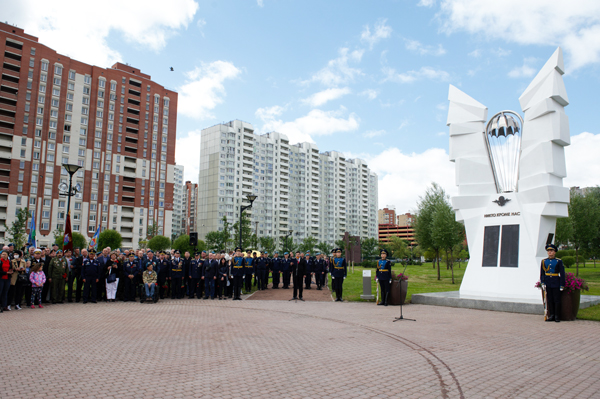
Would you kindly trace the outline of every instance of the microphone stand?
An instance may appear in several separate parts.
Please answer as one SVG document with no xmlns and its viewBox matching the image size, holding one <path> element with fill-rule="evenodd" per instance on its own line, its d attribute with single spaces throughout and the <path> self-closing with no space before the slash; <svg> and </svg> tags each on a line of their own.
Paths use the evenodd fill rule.
<svg viewBox="0 0 600 399">
<path fill-rule="evenodd" d="M 416 321 L 416 319 L 404 318 L 403 316 L 402 293 L 401 282 L 402 280 L 399 281 L 400 295 L 400 317 L 395 317 L 393 321 L 394 322 L 403 320 Z M 408 261 L 403 271 L 402 276 L 406 275 L 405 274 L 406 267 L 408 266 Z"/>
</svg>

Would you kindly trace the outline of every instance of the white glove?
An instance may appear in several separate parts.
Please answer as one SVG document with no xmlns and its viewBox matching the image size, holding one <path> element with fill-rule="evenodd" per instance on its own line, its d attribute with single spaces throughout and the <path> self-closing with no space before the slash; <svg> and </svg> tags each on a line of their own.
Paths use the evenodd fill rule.
<svg viewBox="0 0 600 399">
<path fill-rule="evenodd" d="M 543 284 L 541 285 L 543 290 L 547 289 L 546 288 L 546 286 L 547 285 Z"/>
<path fill-rule="evenodd" d="M 345 281 L 346 278 L 347 277 L 343 277 Z"/>
<path fill-rule="evenodd" d="M 390 285 L 392 282 L 391 278 L 389 281 Z"/>
<path fill-rule="evenodd" d="M 563 291 L 564 289 L 564 287 L 560 287 L 560 291 Z"/>
</svg>

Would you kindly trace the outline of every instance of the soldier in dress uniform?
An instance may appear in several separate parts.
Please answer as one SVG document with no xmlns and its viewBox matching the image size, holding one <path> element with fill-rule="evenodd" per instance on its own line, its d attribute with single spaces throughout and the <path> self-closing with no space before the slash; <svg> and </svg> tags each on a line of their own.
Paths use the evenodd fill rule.
<svg viewBox="0 0 600 399">
<path fill-rule="evenodd" d="M 279 288 L 279 282 L 281 281 L 282 263 L 282 258 L 279 258 L 279 254 L 277 250 L 276 252 L 275 250 L 273 258 L 269 262 L 271 266 L 273 277 L 273 288 Z M 277 284 L 275 284 L 275 283 L 275 278 L 277 282 Z"/>
<path fill-rule="evenodd" d="M 250 293 L 252 286 L 252 277 L 254 270 L 253 263 L 254 259 L 252 256 L 252 250 L 246 250 L 246 256 L 244 259 L 244 271 L 245 289 L 246 293 Z"/>
<path fill-rule="evenodd" d="M 57 254 L 50 262 L 48 274 L 49 280 L 51 284 L 51 298 L 53 304 L 60 303 L 64 303 L 63 299 L 64 295 L 66 279 L 68 270 L 68 265 L 66 260 L 63 255 L 63 251 L 58 248 Z"/>
<path fill-rule="evenodd" d="M 190 262 L 190 266 L 188 279 L 189 285 L 188 283 L 189 291 L 189 299 L 193 299 L 196 294 L 198 287 L 199 282 L 201 281 L 202 265 L 203 261 L 200 258 L 200 252 L 195 252 L 194 259 Z M 197 297 L 200 298 L 200 296 Z"/>
<path fill-rule="evenodd" d="M 139 277 L 141 273 L 139 263 L 135 260 L 135 256 L 133 252 L 131 252 L 128 257 L 128 260 L 124 264 L 123 271 L 124 269 L 124 301 L 135 301 L 135 296 L 136 290 L 139 284 Z"/>
<path fill-rule="evenodd" d="M 306 274 L 305 281 L 306 289 L 311 289 L 311 284 L 313 273 L 314 275 L 313 268 L 314 266 L 310 251 L 305 252 L 304 260 L 306 261 Z"/>
<path fill-rule="evenodd" d="M 301 257 L 301 253 L 297 251 L 295 260 L 292 264 L 293 286 L 293 299 L 299 299 L 303 301 L 303 282 L 307 275 L 306 270 L 306 260 Z"/>
<path fill-rule="evenodd" d="M 183 286 L 184 266 L 184 262 L 182 258 L 180 258 L 180 251 L 176 250 L 170 266 L 171 290 L 171 299 L 179 299 L 183 298 Z"/>
<path fill-rule="evenodd" d="M 254 262 L 256 271 L 256 274 L 258 278 L 258 290 L 262 290 L 266 289 L 266 283 L 265 281 L 266 271 L 268 267 L 268 262 L 265 251 L 261 256 Z"/>
<path fill-rule="evenodd" d="M 376 279 L 379 283 L 381 288 L 381 301 L 378 305 L 388 306 L 388 298 L 392 281 L 391 262 L 387 260 L 388 250 L 382 249 L 380 253 L 381 258 L 377 263 Z"/>
<path fill-rule="evenodd" d="M 196 294 L 198 299 L 201 299 L 203 296 L 205 286 L 205 282 L 202 276 L 203 276 L 205 265 L 208 262 L 207 253 L 206 251 L 201 251 L 199 266 L 200 278 L 197 288 L 197 294 Z"/>
<path fill-rule="evenodd" d="M 289 289 L 289 287 L 291 276 L 291 260 L 288 252 L 284 252 L 284 257 L 281 262 L 281 272 L 283 283 L 283 288 L 285 289 Z"/>
<path fill-rule="evenodd" d="M 231 273 L 233 277 L 233 300 L 241 300 L 241 290 L 243 282 L 244 270 L 244 259 L 242 253 L 242 248 L 236 247 L 234 256 L 232 260 Z"/>
<path fill-rule="evenodd" d="M 547 250 L 548 258 L 541 260 L 540 281 L 542 285 L 542 289 L 546 292 L 547 317 L 546 321 L 551 321 L 560 322 L 561 306 L 561 293 L 564 289 L 565 283 L 565 271 L 563 263 L 561 259 L 556 258 L 557 247 L 553 244 L 549 244 L 544 248 Z"/>
<path fill-rule="evenodd" d="M 325 267 L 325 262 L 322 258 L 322 257 L 321 253 L 317 253 L 313 264 L 314 270 L 315 281 L 317 285 L 317 290 L 322 290 L 324 273 Z"/>
<path fill-rule="evenodd" d="M 342 257 L 342 252 L 341 248 L 337 248 L 334 250 L 335 254 L 333 261 L 331 273 L 332 277 L 332 287 L 336 294 L 336 301 L 342 302 L 343 286 L 343 282 L 346 277 L 347 273 L 347 266 L 345 258 Z"/>
<path fill-rule="evenodd" d="M 170 277 L 171 263 L 166 258 L 166 253 L 162 250 L 159 255 L 159 259 L 157 264 L 158 268 L 153 268 L 157 273 L 157 280 L 159 288 L 159 295 L 160 299 L 164 299 L 164 296 L 168 295 L 168 285 Z"/>
<path fill-rule="evenodd" d="M 85 257 L 85 249 L 84 252 L 84 257 L 82 265 L 82 276 L 84 284 L 83 297 L 83 302 L 84 304 L 90 301 L 93 303 L 97 303 L 97 284 L 100 279 L 101 273 L 101 267 L 95 259 L 96 252 L 92 249 L 88 251 L 88 257 Z"/>
</svg>

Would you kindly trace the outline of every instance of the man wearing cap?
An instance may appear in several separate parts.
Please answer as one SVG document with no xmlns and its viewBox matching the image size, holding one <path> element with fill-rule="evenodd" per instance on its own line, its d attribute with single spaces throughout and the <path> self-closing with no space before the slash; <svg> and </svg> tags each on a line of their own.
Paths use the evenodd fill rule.
<svg viewBox="0 0 600 399">
<path fill-rule="evenodd" d="M 381 259 L 377 263 L 376 279 L 379 283 L 381 288 L 381 300 L 378 305 L 388 306 L 388 298 L 390 290 L 392 279 L 392 274 L 391 270 L 392 264 L 387 258 L 388 253 L 386 249 L 382 249 L 380 253 Z"/>
<path fill-rule="evenodd" d="M 265 252 L 264 251 L 259 259 L 258 257 L 255 261 L 256 273 L 258 281 L 258 290 L 262 290 L 266 289 L 266 283 L 265 279 L 266 275 L 266 271 L 268 267 L 268 260 Z"/>
<path fill-rule="evenodd" d="M 291 274 L 291 260 L 288 252 L 284 252 L 284 257 L 281 261 L 281 272 L 283 284 L 283 289 L 289 289 L 290 280 Z"/>
<path fill-rule="evenodd" d="M 244 259 L 242 253 L 242 248 L 237 247 L 232 261 L 231 273 L 233 277 L 233 300 L 241 300 L 241 290 L 243 282 L 244 270 Z"/>
<path fill-rule="evenodd" d="M 282 264 L 282 260 L 279 256 L 278 250 L 274 252 L 274 257 L 272 258 L 270 262 L 273 276 L 273 288 L 279 288 L 279 284 L 281 280 Z"/>
<path fill-rule="evenodd" d="M 14 253 L 14 243 L 9 243 L 8 246 L 8 257 L 9 261 L 12 261 Z"/>
<path fill-rule="evenodd" d="M 313 272 L 314 267 L 313 262 L 310 251 L 306 251 L 304 259 L 306 262 L 306 274 L 305 281 L 306 289 L 311 289 L 311 283 L 312 277 L 314 274 L 314 270 Z"/>
<path fill-rule="evenodd" d="M 246 256 L 244 259 L 244 273 L 245 289 L 246 293 L 250 293 L 252 288 L 252 278 L 254 270 L 253 264 L 254 260 L 252 256 L 252 250 L 246 250 Z"/>
<path fill-rule="evenodd" d="M 184 266 L 183 259 L 180 258 L 180 251 L 175 249 L 175 253 L 170 266 L 171 288 L 171 299 L 179 299 L 183 298 L 183 292 L 182 288 L 183 284 Z"/>
<path fill-rule="evenodd" d="M 65 303 L 63 302 L 65 284 L 68 270 L 67 267 L 67 262 L 63 255 L 63 251 L 59 248 L 55 257 L 51 260 L 48 273 L 49 281 L 51 284 L 51 296 L 53 304 L 60 303 Z"/>
<path fill-rule="evenodd" d="M 198 287 L 199 281 L 201 280 L 202 266 L 203 261 L 200 258 L 200 252 L 195 252 L 194 259 L 191 260 L 189 270 L 188 279 L 189 299 L 193 299 L 196 294 Z M 200 296 L 197 297 L 200 298 Z"/>
<path fill-rule="evenodd" d="M 556 258 L 557 247 L 553 244 L 549 244 L 544 248 L 547 250 L 548 258 L 541 260 L 540 280 L 542 287 L 546 294 L 547 316 L 546 321 L 551 321 L 560 322 L 561 306 L 561 293 L 564 289 L 565 283 L 565 271 L 563 263 L 561 259 Z"/>
<path fill-rule="evenodd" d="M 93 303 L 97 303 L 97 289 L 101 274 L 101 268 L 96 259 L 95 258 L 95 250 L 91 249 L 90 251 L 83 251 L 84 257 L 82 267 L 82 276 L 84 284 L 83 297 L 83 302 L 84 304 L 90 301 Z"/>
<path fill-rule="evenodd" d="M 124 281 L 125 279 L 124 288 L 124 301 L 135 301 L 135 295 L 136 289 L 139 284 L 139 281 L 141 270 L 133 252 L 131 252 L 128 257 L 128 260 L 124 264 Z"/>
<path fill-rule="evenodd" d="M 159 255 L 159 259 L 157 262 L 157 268 L 154 268 L 158 276 L 157 280 L 159 288 L 159 295 L 160 299 L 164 299 L 165 296 L 168 295 L 168 286 L 171 268 L 171 263 L 166 258 L 166 253 L 162 250 Z"/>
<path fill-rule="evenodd" d="M 322 290 L 324 275 L 325 266 L 325 262 L 322 258 L 322 257 L 321 253 L 317 253 L 316 258 L 313 263 L 314 271 L 315 281 L 317 285 L 317 290 Z"/>
<path fill-rule="evenodd" d="M 336 248 L 331 272 L 332 278 L 332 287 L 336 294 L 336 301 L 343 302 L 342 296 L 343 292 L 343 282 L 346 277 L 347 273 L 347 267 L 345 258 L 342 257 L 342 252 L 341 248 Z"/>
</svg>

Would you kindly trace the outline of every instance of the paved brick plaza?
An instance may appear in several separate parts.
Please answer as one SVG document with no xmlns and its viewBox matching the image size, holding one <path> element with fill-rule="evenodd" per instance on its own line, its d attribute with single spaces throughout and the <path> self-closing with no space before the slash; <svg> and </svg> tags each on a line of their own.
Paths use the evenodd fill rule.
<svg viewBox="0 0 600 399">
<path fill-rule="evenodd" d="M 214 398 L 473 398 L 600 397 L 600 323 L 587 321 L 544 323 L 541 316 L 417 305 L 405 306 L 405 315 L 418 320 L 391 323 L 400 309 L 363 303 L 185 300 L 165 300 L 156 304 L 116 303 L 50 305 L 43 309 L 14 311 L 0 315 L 2 330 L 2 368 L 6 376 L 0 380 L 0 398 L 62 397 L 167 398 L 207 397 Z"/>
</svg>

